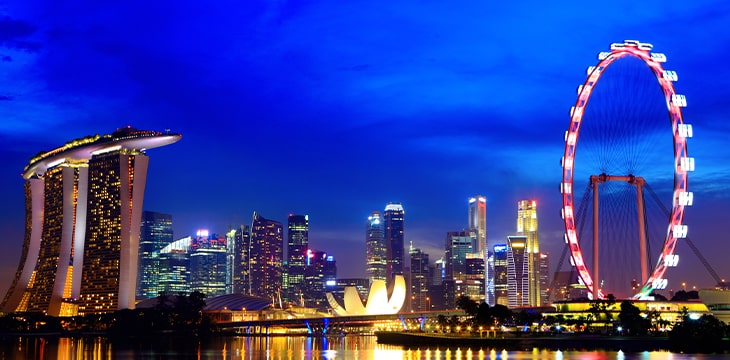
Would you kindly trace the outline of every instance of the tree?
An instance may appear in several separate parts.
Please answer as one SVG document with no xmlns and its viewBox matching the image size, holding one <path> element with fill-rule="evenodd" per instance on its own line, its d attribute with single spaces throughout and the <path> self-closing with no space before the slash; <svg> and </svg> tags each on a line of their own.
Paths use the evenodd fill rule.
<svg viewBox="0 0 730 360">
<path fill-rule="evenodd" d="M 478 312 L 479 304 L 475 301 L 465 295 L 462 295 L 457 298 L 456 302 L 456 306 L 464 311 L 468 315 L 472 317 L 476 316 Z"/>
<path fill-rule="evenodd" d="M 698 319 L 692 319 L 685 310 L 681 319 L 672 329 L 669 334 L 670 346 L 670 350 L 675 352 L 710 353 L 723 351 L 723 345 L 722 338 L 726 335 L 727 331 L 726 326 L 718 319 L 711 315 L 703 315 Z"/>
<path fill-rule="evenodd" d="M 514 319 L 514 313 L 510 309 L 503 305 L 497 304 L 491 308 L 491 314 L 496 322 L 503 325 L 505 324 L 509 324 L 513 323 Z"/>
<path fill-rule="evenodd" d="M 639 308 L 634 305 L 629 300 L 625 300 L 620 305 L 621 309 L 618 317 L 621 325 L 628 335 L 646 335 L 651 325 L 651 320 L 646 318 L 642 317 Z"/>
</svg>

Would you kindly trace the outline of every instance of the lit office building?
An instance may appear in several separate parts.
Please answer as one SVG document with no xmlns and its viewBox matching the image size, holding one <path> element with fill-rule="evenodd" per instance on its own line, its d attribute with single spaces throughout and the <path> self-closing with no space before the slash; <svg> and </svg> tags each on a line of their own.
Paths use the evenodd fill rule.
<svg viewBox="0 0 730 360">
<path fill-rule="evenodd" d="M 459 232 L 448 232 L 446 236 L 445 247 L 445 279 L 458 280 L 462 280 L 466 279 L 467 267 L 466 262 L 467 254 L 473 254 L 476 240 L 472 232 L 464 231 Z"/>
<path fill-rule="evenodd" d="M 234 239 L 234 246 L 233 273 L 232 277 L 233 285 L 233 293 L 251 295 L 250 263 L 251 229 L 249 225 L 242 225 L 237 229 L 235 230 Z"/>
<path fill-rule="evenodd" d="M 517 225 L 517 234 L 526 237 L 526 248 L 525 248 L 527 264 L 527 281 L 528 291 L 525 296 L 528 306 L 542 306 L 540 281 L 539 248 L 538 228 L 537 205 L 536 200 L 522 200 L 518 202 Z"/>
<path fill-rule="evenodd" d="M 307 263 L 307 253 L 309 249 L 308 234 L 309 225 L 308 220 L 308 215 L 290 215 L 288 219 L 287 254 L 287 261 L 286 282 L 284 282 L 284 301 L 297 303 L 303 292 L 306 265 Z"/>
<path fill-rule="evenodd" d="M 301 299 L 307 307 L 325 310 L 329 304 L 326 297 L 326 293 L 330 292 L 336 288 L 337 284 L 336 276 L 337 272 L 336 262 L 333 256 L 329 255 L 323 251 L 316 251 L 308 250 L 306 257 L 307 261 L 305 271 L 303 292 L 295 303 L 301 303 Z"/>
<path fill-rule="evenodd" d="M 158 287 L 160 270 L 159 253 L 161 249 L 173 241 L 172 222 L 172 215 L 148 211 L 143 211 L 141 223 L 139 259 L 137 281 L 137 292 L 136 297 L 140 299 L 145 298 L 153 298 L 158 296 L 162 289 Z"/>
<path fill-rule="evenodd" d="M 463 293 L 473 300 L 480 304 L 485 302 L 485 283 L 484 279 L 485 263 L 481 253 L 468 253 L 466 256 L 466 271 L 463 283 L 464 283 L 464 289 Z"/>
<path fill-rule="evenodd" d="M 190 259 L 189 254 L 193 240 L 192 236 L 188 236 L 174 241 L 161 249 L 158 256 L 161 270 L 159 274 L 157 287 L 160 289 L 160 294 L 175 295 L 182 293 L 186 294 L 191 291 L 190 282 Z"/>
<path fill-rule="evenodd" d="M 227 264 L 227 259 L 226 238 L 220 238 L 215 235 L 209 236 L 208 230 L 198 230 L 190 246 L 189 261 L 191 291 L 197 291 L 205 294 L 209 297 L 226 294 Z"/>
<path fill-rule="evenodd" d="M 385 240 L 387 252 L 386 284 L 391 284 L 396 275 L 404 275 L 404 211 L 402 204 L 396 203 L 390 203 L 386 205 L 384 213 L 385 225 Z"/>
<path fill-rule="evenodd" d="M 387 246 L 385 240 L 385 222 L 379 211 L 373 211 L 368 218 L 366 225 L 366 273 L 371 282 L 374 280 L 386 280 L 387 264 Z"/>
<path fill-rule="evenodd" d="M 411 298 L 410 309 L 414 311 L 426 311 L 430 310 L 431 302 L 429 288 L 432 282 L 431 275 L 431 269 L 429 265 L 429 255 L 418 248 L 414 248 L 411 243 L 409 251 L 410 259 L 410 288 Z"/>
<path fill-rule="evenodd" d="M 487 214 L 487 202 L 486 197 L 480 195 L 469 198 L 469 202 L 468 211 L 469 209 L 468 220 L 469 230 L 476 234 L 476 246 L 474 252 L 480 254 L 485 264 L 483 278 L 485 292 L 483 297 L 484 301 L 493 306 L 494 302 L 493 284 L 494 276 L 489 265 L 488 259 L 489 255 L 489 250 L 487 236 L 487 224 L 486 220 Z"/>
<path fill-rule="evenodd" d="M 494 272 L 494 286 L 495 304 L 507 306 L 509 305 L 508 294 L 509 283 L 508 282 L 508 244 L 496 244 L 493 246 L 492 261 Z"/>
<path fill-rule="evenodd" d="M 42 312 L 53 316 L 103 312 L 134 307 L 137 280 L 140 225 L 148 159 L 144 152 L 149 149 L 174 143 L 180 139 L 180 135 L 138 130 L 128 127 L 103 136 L 97 135 L 75 140 L 53 150 L 39 154 L 31 160 L 24 170 L 26 203 L 26 231 L 21 259 L 12 284 L 0 307 L 5 312 L 23 311 Z M 104 292 L 104 299 L 97 295 Z"/>
<path fill-rule="evenodd" d="M 529 254 L 527 251 L 527 244 L 528 240 L 526 236 L 508 236 L 507 269 L 508 291 L 508 307 L 512 308 L 521 307 L 532 306 L 529 302 L 529 283 L 528 264 Z"/>
<path fill-rule="evenodd" d="M 283 246 L 283 228 L 281 223 L 276 221 L 266 219 L 254 211 L 251 232 L 251 239 L 249 265 L 251 290 L 251 295 L 272 299 L 279 299 L 282 286 Z"/>
<path fill-rule="evenodd" d="M 553 291 L 550 287 L 549 262 L 549 257 L 548 253 L 540 252 L 538 256 L 539 277 L 540 289 L 541 306 L 545 306 L 550 305 L 550 297 L 547 291 Z"/>
<path fill-rule="evenodd" d="M 469 229 L 476 231 L 476 247 L 474 253 L 488 250 L 487 243 L 487 227 L 486 218 L 487 214 L 486 203 L 486 197 L 479 195 L 469 198 Z"/>
</svg>

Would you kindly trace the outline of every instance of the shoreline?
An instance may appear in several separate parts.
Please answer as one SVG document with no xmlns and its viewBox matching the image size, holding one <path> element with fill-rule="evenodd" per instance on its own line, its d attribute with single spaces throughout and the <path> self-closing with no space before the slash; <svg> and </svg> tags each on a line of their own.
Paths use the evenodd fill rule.
<svg viewBox="0 0 730 360">
<path fill-rule="evenodd" d="M 501 338 L 487 337 L 451 336 L 440 334 L 410 333 L 400 332 L 376 332 L 377 341 L 382 344 L 397 345 L 402 346 L 407 349 L 413 348 L 466 347 L 474 349 L 523 350 L 531 350 L 535 348 L 554 350 L 580 350 L 584 351 L 597 350 L 608 350 L 630 352 L 657 351 L 669 351 L 671 346 L 668 337 L 587 336 L 575 335 L 561 335 L 549 337 L 533 337 L 529 336 Z M 726 351 L 730 349 L 727 342 L 724 347 Z"/>
</svg>

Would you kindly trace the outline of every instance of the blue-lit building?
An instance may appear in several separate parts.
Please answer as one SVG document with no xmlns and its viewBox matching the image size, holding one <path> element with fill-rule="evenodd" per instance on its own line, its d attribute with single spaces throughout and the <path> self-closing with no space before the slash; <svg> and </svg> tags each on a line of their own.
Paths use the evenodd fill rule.
<svg viewBox="0 0 730 360">
<path fill-rule="evenodd" d="M 215 235 L 209 236 L 208 230 L 200 230 L 197 233 L 190 246 L 189 260 L 191 291 L 198 291 L 205 294 L 209 297 L 213 296 L 226 294 L 227 266 L 227 258 L 226 239 Z"/>
<path fill-rule="evenodd" d="M 373 211 L 366 221 L 366 273 L 370 281 L 377 280 L 386 280 L 387 264 L 387 246 L 385 240 L 385 221 L 379 211 Z"/>
<path fill-rule="evenodd" d="M 309 228 L 308 215 L 294 215 L 290 214 L 288 220 L 287 249 L 286 281 L 283 282 L 284 290 L 284 300 L 289 302 L 298 303 L 303 293 L 305 280 L 305 273 L 307 262 L 307 257 L 309 248 L 308 233 Z"/>
<path fill-rule="evenodd" d="M 494 302 L 501 305 L 508 306 L 509 305 L 508 296 L 508 251 L 508 244 L 495 244 L 493 247 L 493 252 L 491 257 L 494 277 L 494 293 L 495 297 Z"/>
<path fill-rule="evenodd" d="M 172 215 L 148 211 L 144 211 L 142 214 L 140 234 L 140 243 L 137 282 L 137 288 L 136 297 L 140 299 L 157 297 L 164 289 L 159 287 L 160 282 L 159 278 L 161 270 L 159 254 L 160 250 L 173 241 L 172 220 Z"/>
<path fill-rule="evenodd" d="M 158 282 L 157 286 L 161 294 L 186 294 L 190 292 L 190 283 L 189 252 L 193 238 L 189 236 L 184 238 L 176 240 L 161 249 L 158 256 L 161 270 L 158 277 Z"/>
<path fill-rule="evenodd" d="M 387 260 L 386 283 L 390 284 L 396 275 L 403 275 L 405 262 L 404 233 L 404 207 L 399 203 L 390 203 L 386 205 L 384 213 L 385 225 L 385 240 L 387 251 Z"/>
</svg>

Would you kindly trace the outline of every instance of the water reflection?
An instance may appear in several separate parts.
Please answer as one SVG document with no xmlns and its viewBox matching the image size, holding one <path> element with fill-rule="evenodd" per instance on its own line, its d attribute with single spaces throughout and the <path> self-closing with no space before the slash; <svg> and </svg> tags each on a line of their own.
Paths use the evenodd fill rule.
<svg viewBox="0 0 730 360">
<path fill-rule="evenodd" d="M 0 338 L 0 359 L 58 359 L 62 360 L 91 359 L 188 358 L 193 359 L 269 359 L 273 360 L 308 359 L 392 360 L 396 359 L 423 360 L 513 360 L 542 360 L 585 359 L 592 360 L 615 359 L 625 360 L 632 359 L 670 359 L 674 360 L 693 359 L 721 359 L 721 355 L 690 355 L 659 352 L 630 353 L 607 351 L 557 351 L 538 349 L 523 351 L 509 351 L 498 349 L 441 348 L 405 349 L 401 347 L 378 344 L 374 336 L 318 337 L 283 337 L 220 337 L 204 340 L 168 337 L 130 341 L 112 341 L 103 337 L 69 338 L 52 338 L 32 337 Z"/>
</svg>

